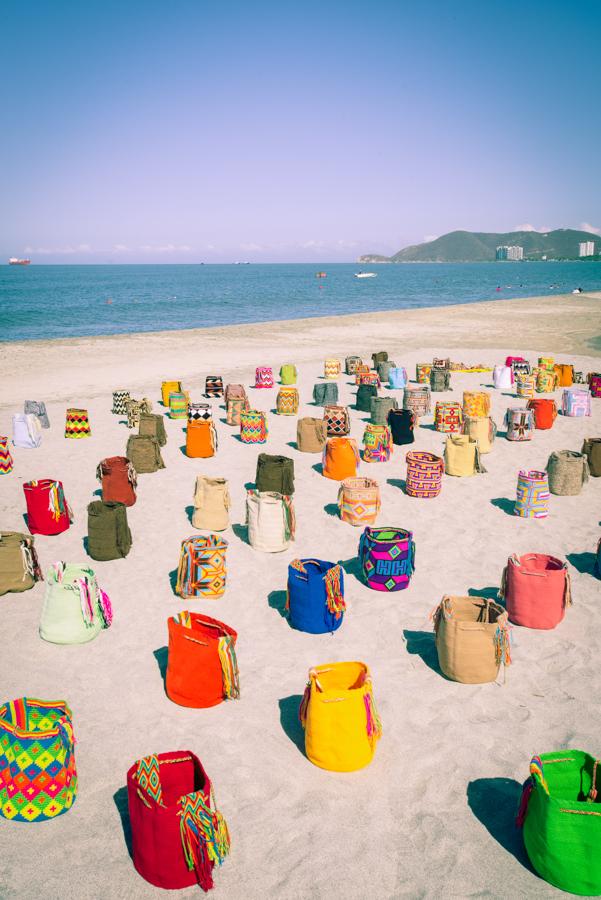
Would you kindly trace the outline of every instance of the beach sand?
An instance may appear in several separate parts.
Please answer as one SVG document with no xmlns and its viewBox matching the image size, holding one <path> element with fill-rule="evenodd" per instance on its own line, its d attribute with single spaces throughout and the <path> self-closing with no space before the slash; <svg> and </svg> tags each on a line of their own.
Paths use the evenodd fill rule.
<svg viewBox="0 0 601 900">
<path fill-rule="evenodd" d="M 125 772 L 140 756 L 171 750 L 193 750 L 204 763 L 232 836 L 232 853 L 215 875 L 215 898 L 326 898 L 555 897 L 561 893 L 532 873 L 513 821 L 531 755 L 573 746 L 601 756 L 598 611 L 600 583 L 592 574 L 593 553 L 600 535 L 601 479 L 591 479 L 576 498 L 551 496 L 547 520 L 520 520 L 511 514 L 519 468 L 544 468 L 551 450 L 580 450 L 584 436 L 601 436 L 601 400 L 593 400 L 593 418 L 563 418 L 525 444 L 505 441 L 502 422 L 506 407 L 526 404 L 506 391 L 493 391 L 491 374 L 452 374 L 452 390 L 432 399 L 461 399 L 463 389 L 488 389 L 501 435 L 484 461 L 488 474 L 462 479 L 445 476 L 441 495 L 433 501 L 408 498 L 402 490 L 407 447 L 396 447 L 388 464 L 361 464 L 359 473 L 379 479 L 383 500 L 378 522 L 414 531 L 417 568 L 408 591 L 383 596 L 360 583 L 354 562 L 361 530 L 341 522 L 336 511 L 338 484 L 320 475 L 320 457 L 295 450 L 296 418 L 273 415 L 277 390 L 254 391 L 254 366 L 297 363 L 302 415 L 322 416 L 311 403 L 312 385 L 322 379 L 324 357 L 385 350 L 414 377 L 416 363 L 439 356 L 492 366 L 511 354 L 550 355 L 587 373 L 601 366 L 590 342 L 601 332 L 600 295 L 530 299 L 193 331 L 1 345 L 0 433 L 10 434 L 12 416 L 28 398 L 46 400 L 51 426 L 38 450 L 14 450 L 15 470 L 0 481 L 0 529 L 25 530 L 22 482 L 41 477 L 61 478 L 76 519 L 66 534 L 35 539 L 44 572 L 56 560 L 90 563 L 114 605 L 114 624 L 89 645 L 57 646 L 42 641 L 37 632 L 45 585 L 0 598 L 0 697 L 66 698 L 74 715 L 79 794 L 71 811 L 53 821 L 31 826 L 0 819 L 0 897 L 5 898 L 141 898 L 165 896 L 137 876 L 129 855 Z M 207 373 L 246 384 L 252 404 L 268 413 L 270 433 L 266 446 L 244 446 L 215 402 L 219 450 L 212 460 L 186 459 L 182 423 L 166 419 L 165 470 L 139 478 L 138 501 L 127 513 L 135 544 L 126 560 L 91 562 L 84 551 L 88 504 L 99 487 L 94 475 L 99 459 L 123 453 L 129 433 L 122 417 L 111 415 L 111 390 L 123 388 L 151 399 L 158 413 L 162 379 L 181 378 L 194 399 L 201 399 Z M 546 552 L 569 560 L 575 606 L 552 633 L 513 627 L 513 661 L 504 684 L 466 685 L 449 682 L 439 673 L 429 614 L 444 594 L 494 594 L 509 554 Z M 362 660 L 370 666 L 384 733 L 370 767 L 345 775 L 319 770 L 305 758 L 297 711 L 309 667 L 338 660 Z M 242 698 L 207 710 L 185 709 L 170 702 L 163 689 L 168 616 L 187 607 L 214 616 L 237 629 Z M 171 584 L 182 539 L 196 533 L 189 520 L 196 474 L 227 476 L 232 500 L 226 596 L 216 601 L 181 601 Z M 253 485 L 258 452 L 287 454 L 295 460 L 297 536 L 289 551 L 273 555 L 254 551 L 245 540 L 245 486 Z M 283 616 L 288 562 L 314 556 L 345 563 L 348 613 L 336 634 L 315 636 L 293 631 Z M 66 405 L 89 409 L 93 437 L 69 442 L 63 436 Z M 442 453 L 444 437 L 423 417 L 413 448 Z M 352 436 L 360 441 L 367 415 L 351 408 Z M 340 376 L 341 403 L 354 402 L 352 379 Z"/>
</svg>

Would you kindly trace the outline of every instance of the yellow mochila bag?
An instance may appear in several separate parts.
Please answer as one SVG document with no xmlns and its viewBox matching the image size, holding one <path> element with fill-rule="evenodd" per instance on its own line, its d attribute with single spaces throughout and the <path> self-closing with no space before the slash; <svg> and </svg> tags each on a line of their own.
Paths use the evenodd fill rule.
<svg viewBox="0 0 601 900">
<path fill-rule="evenodd" d="M 162 400 L 164 406 L 167 407 L 169 406 L 169 395 L 172 393 L 176 393 L 181 392 L 182 388 L 181 385 L 181 381 L 164 381 L 161 386 Z"/>
<path fill-rule="evenodd" d="M 370 673 L 367 665 L 361 662 L 339 662 L 312 668 L 299 711 L 299 718 L 305 730 L 305 748 L 308 759 L 320 768 L 342 772 L 353 771 L 367 766 L 372 760 L 382 729 L 374 700 Z"/>
<path fill-rule="evenodd" d="M 478 441 L 466 434 L 448 434 L 444 453 L 445 473 L 450 476 L 465 477 L 487 472 L 480 460 Z"/>
</svg>

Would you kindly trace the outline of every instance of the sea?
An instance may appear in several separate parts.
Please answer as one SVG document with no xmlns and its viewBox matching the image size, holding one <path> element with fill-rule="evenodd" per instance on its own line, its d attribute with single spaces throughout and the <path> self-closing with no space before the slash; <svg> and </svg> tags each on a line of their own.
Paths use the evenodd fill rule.
<svg viewBox="0 0 601 900">
<path fill-rule="evenodd" d="M 570 292 L 577 288 L 601 291 L 601 262 L 550 262 L 358 265 L 352 264 L 50 265 L 0 266 L 0 342 L 185 329 L 309 317 L 407 309 Z M 376 278 L 357 279 L 354 273 L 374 270 Z"/>
</svg>

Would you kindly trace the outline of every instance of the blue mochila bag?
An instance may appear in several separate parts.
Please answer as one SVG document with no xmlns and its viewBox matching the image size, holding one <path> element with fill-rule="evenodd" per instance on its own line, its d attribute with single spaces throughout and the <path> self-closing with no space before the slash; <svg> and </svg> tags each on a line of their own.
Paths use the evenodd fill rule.
<svg viewBox="0 0 601 900">
<path fill-rule="evenodd" d="M 287 607 L 290 625 L 298 630 L 314 634 L 333 632 L 341 626 L 345 609 L 343 572 L 341 566 L 327 561 L 311 559 L 294 559 L 288 568 Z"/>
</svg>

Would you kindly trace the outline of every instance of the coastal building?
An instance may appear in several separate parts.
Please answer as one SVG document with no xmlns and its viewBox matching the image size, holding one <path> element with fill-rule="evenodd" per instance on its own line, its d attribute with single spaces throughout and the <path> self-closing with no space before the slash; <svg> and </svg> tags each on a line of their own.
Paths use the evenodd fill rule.
<svg viewBox="0 0 601 900">
<path fill-rule="evenodd" d="M 585 241 L 579 243 L 579 257 L 593 256 L 595 251 L 595 246 L 594 241 Z"/>
<path fill-rule="evenodd" d="M 523 247 L 513 245 L 515 246 L 500 246 L 496 248 L 496 260 L 523 260 Z"/>
</svg>

